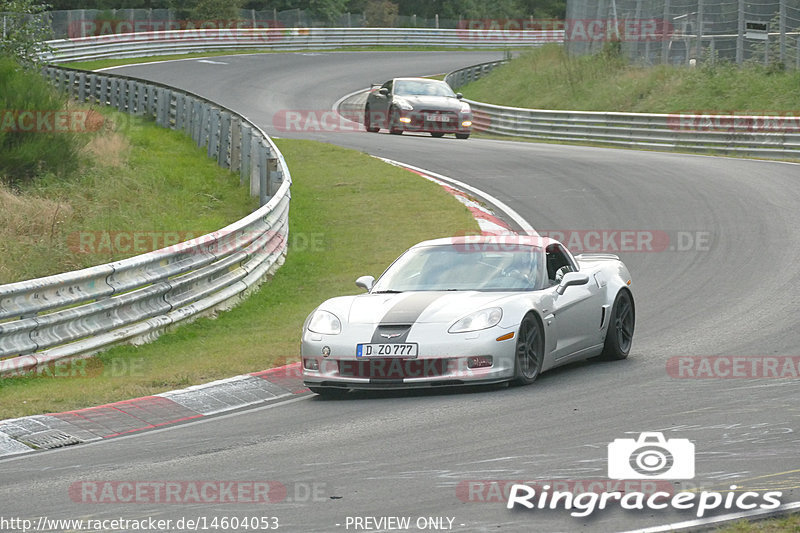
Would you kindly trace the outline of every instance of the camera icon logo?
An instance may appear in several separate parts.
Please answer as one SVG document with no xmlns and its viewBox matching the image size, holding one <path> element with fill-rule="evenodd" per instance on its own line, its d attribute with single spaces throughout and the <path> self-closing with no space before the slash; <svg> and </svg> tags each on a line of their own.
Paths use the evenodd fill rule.
<svg viewBox="0 0 800 533">
<path fill-rule="evenodd" d="M 608 445 L 608 476 L 612 479 L 691 479 L 695 476 L 694 444 L 687 439 L 665 439 L 663 434 L 659 432 L 642 432 L 637 439 L 616 439 Z"/>
</svg>

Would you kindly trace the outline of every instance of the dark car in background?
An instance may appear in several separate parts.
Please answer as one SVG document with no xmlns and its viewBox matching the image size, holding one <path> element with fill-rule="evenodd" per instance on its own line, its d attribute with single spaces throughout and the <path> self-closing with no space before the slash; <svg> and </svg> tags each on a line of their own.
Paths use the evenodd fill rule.
<svg viewBox="0 0 800 533">
<path fill-rule="evenodd" d="M 443 81 L 423 78 L 395 78 L 374 89 L 369 93 L 365 107 L 364 124 L 368 132 L 377 132 L 382 128 L 393 134 L 401 134 L 405 131 L 418 132 L 428 132 L 435 137 L 440 137 L 446 134 L 453 134 L 460 139 L 466 139 L 470 136 L 472 124 L 472 113 L 469 104 L 463 101 L 460 93 L 454 93 L 448 84 Z"/>
</svg>

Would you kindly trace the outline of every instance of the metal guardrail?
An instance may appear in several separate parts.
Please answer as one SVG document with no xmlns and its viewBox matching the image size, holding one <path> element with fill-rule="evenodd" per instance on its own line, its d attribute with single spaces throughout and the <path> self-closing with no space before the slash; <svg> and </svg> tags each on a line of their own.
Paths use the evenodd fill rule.
<svg viewBox="0 0 800 533">
<path fill-rule="evenodd" d="M 283 264 L 287 245 L 291 177 L 282 155 L 263 130 L 239 114 L 186 91 L 122 76 L 47 66 L 44 75 L 80 101 L 108 105 L 131 114 L 153 117 L 160 126 L 185 131 L 221 165 L 241 174 L 243 183 L 249 181 L 251 194 L 261 197 L 261 207 L 246 217 L 216 232 L 173 246 L 120 261 L 76 271 L 0 286 L 0 374 L 22 372 L 66 357 L 87 356 L 117 343 L 151 341 L 172 324 L 231 307 Z"/>
<path fill-rule="evenodd" d="M 765 116 L 674 113 L 676 114 L 656 114 L 545 110 L 509 107 L 464 99 L 472 106 L 474 129 L 498 135 L 524 137 L 550 141 L 588 142 L 606 145 L 646 148 L 660 150 L 669 149 L 705 153 L 731 154 L 772 158 L 800 158 L 800 116 Z M 504 62 L 499 61 L 472 66 L 449 73 L 444 79 L 455 89 L 487 74 Z"/>
<path fill-rule="evenodd" d="M 42 55 L 44 60 L 51 63 L 117 57 L 133 57 L 219 50 L 250 49 L 291 50 L 320 50 L 336 48 L 387 46 L 409 47 L 420 46 L 443 46 L 465 48 L 499 48 L 536 46 L 549 42 L 563 42 L 563 31 L 442 29 L 405 28 L 233 28 L 228 29 L 178 30 L 117 34 L 48 41 L 54 52 Z"/>
</svg>

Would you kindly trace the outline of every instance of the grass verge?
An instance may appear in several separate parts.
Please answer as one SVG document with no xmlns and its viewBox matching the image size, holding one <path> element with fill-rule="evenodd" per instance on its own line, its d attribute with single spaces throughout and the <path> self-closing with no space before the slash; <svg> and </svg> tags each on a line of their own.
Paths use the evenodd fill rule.
<svg viewBox="0 0 800 533">
<path fill-rule="evenodd" d="M 257 200 L 249 196 L 247 187 L 240 186 L 238 176 L 217 166 L 188 136 L 171 132 L 148 121 L 100 108 L 103 118 L 101 130 L 83 147 L 82 168 L 67 178 L 47 173 L 17 191 L 0 186 L 0 284 L 50 275 L 113 261 L 139 254 L 216 230 L 241 218 L 258 207 Z M 165 244 L 164 239 L 176 234 L 181 237 Z"/>
<path fill-rule="evenodd" d="M 316 142 L 281 139 L 276 141 L 287 161 L 293 177 L 288 259 L 270 282 L 235 309 L 221 314 L 216 320 L 202 319 L 181 327 L 144 346 L 120 346 L 64 371 L 24 377 L 0 378 L 0 419 L 73 409 L 152 394 L 271 367 L 299 359 L 299 337 L 304 318 L 324 299 L 337 295 L 358 293 L 353 281 L 361 274 L 378 274 L 405 248 L 424 239 L 479 231 L 469 212 L 438 186 L 415 175 L 358 152 Z"/>
<path fill-rule="evenodd" d="M 786 517 L 757 521 L 751 521 L 741 520 L 715 530 L 718 533 L 748 533 L 752 532 L 761 533 L 795 533 L 800 531 L 800 514 L 793 514 Z"/>
<path fill-rule="evenodd" d="M 466 98 L 487 103 L 524 108 L 654 113 L 703 112 L 754 114 L 798 112 L 800 97 L 800 72 L 793 70 L 782 71 L 756 64 L 741 66 L 725 63 L 691 68 L 665 65 L 646 67 L 631 65 L 621 58 L 606 54 L 570 58 L 561 45 L 547 45 L 525 53 L 493 71 L 487 76 L 460 89 Z"/>
</svg>

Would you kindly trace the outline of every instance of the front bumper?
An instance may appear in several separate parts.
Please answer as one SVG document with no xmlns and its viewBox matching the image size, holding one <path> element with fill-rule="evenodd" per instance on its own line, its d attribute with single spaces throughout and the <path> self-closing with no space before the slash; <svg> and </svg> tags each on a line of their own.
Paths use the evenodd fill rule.
<svg viewBox="0 0 800 533">
<path fill-rule="evenodd" d="M 420 111 L 412 110 L 410 111 L 401 111 L 398 122 L 394 125 L 405 131 L 414 132 L 449 133 L 456 133 L 467 134 L 471 133 L 472 125 L 472 118 L 471 113 L 441 112 Z M 433 120 L 428 120 L 428 116 L 435 116 L 441 118 L 447 118 L 447 121 Z"/>
<path fill-rule="evenodd" d="M 419 355 L 414 358 L 382 357 L 356 357 L 356 344 L 370 342 L 374 326 L 368 325 L 358 327 L 350 325 L 350 329 L 363 330 L 345 335 L 319 335 L 304 331 L 301 350 L 304 385 L 314 387 L 331 387 L 351 389 L 396 389 L 493 383 L 510 380 L 513 376 L 516 336 L 502 341 L 496 339 L 513 331 L 497 327 L 477 332 L 441 335 L 441 325 L 417 325 L 406 342 L 418 344 Z"/>
</svg>

